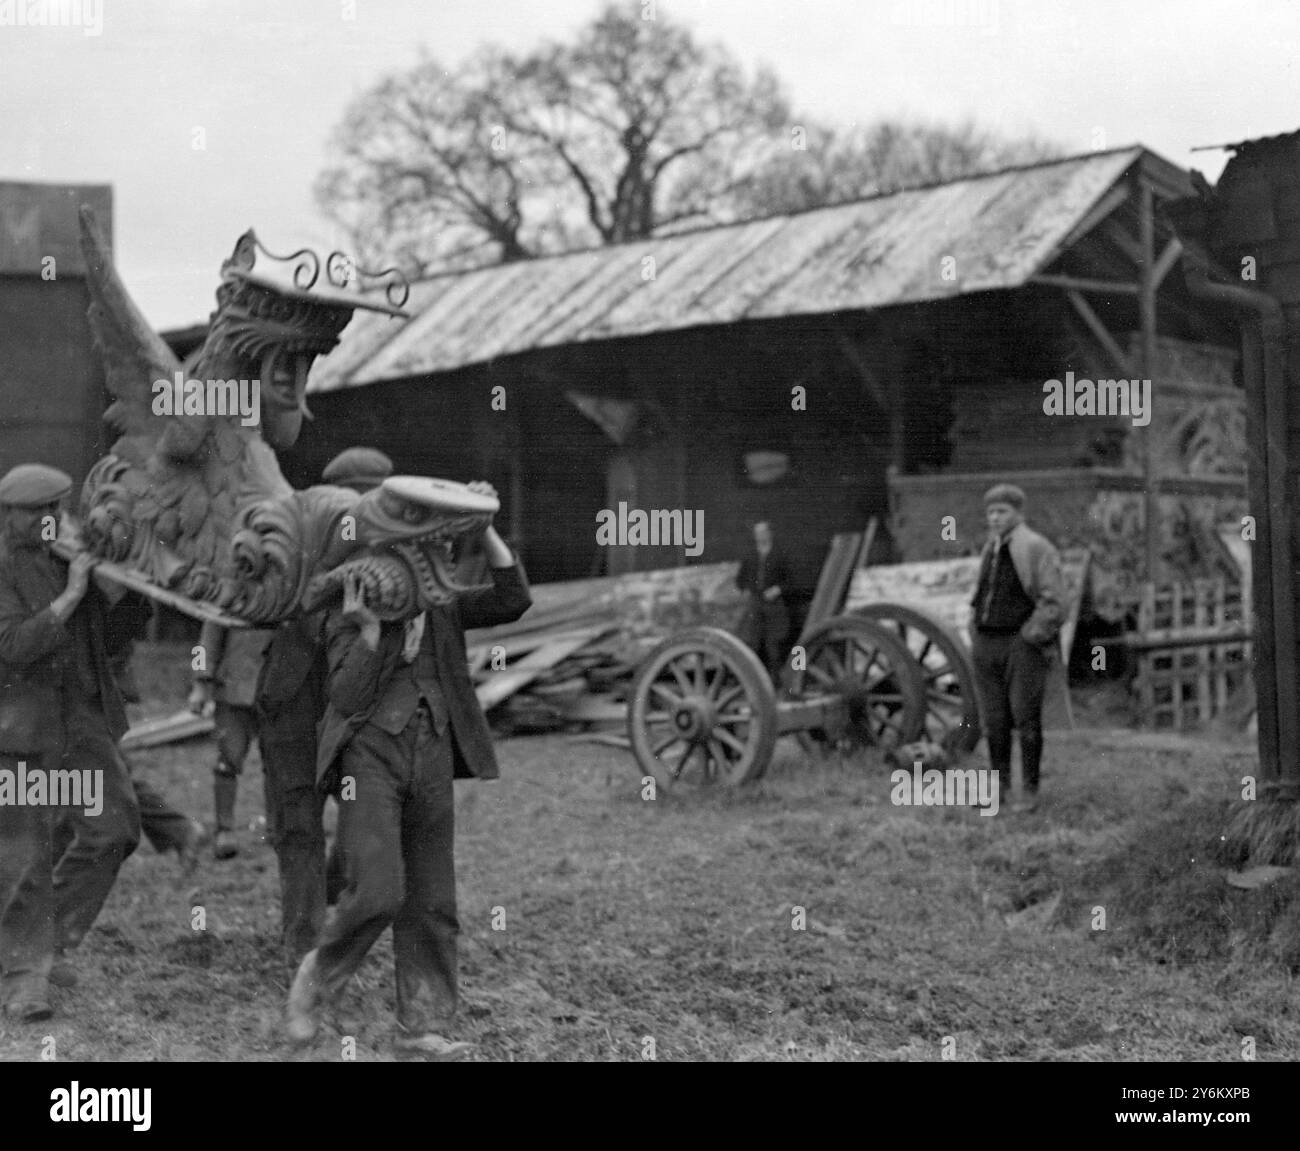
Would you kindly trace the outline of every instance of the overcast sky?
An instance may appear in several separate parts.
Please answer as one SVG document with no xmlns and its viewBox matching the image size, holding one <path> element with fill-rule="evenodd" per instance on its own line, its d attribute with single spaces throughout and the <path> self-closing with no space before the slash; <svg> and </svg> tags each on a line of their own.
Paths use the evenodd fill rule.
<svg viewBox="0 0 1300 1151">
<path fill-rule="evenodd" d="M 441 61 L 456 62 L 486 40 L 521 50 L 544 38 L 564 38 L 598 11 L 598 0 L 355 0 L 355 20 L 344 19 L 346 0 L 102 0 L 102 28 L 0 27 L 0 180 L 107 183 L 114 186 L 116 253 L 126 283 L 153 323 L 162 329 L 207 319 L 220 264 L 243 229 L 252 225 L 270 250 L 285 252 L 309 243 L 327 250 L 341 241 L 312 205 L 310 187 L 324 160 L 326 138 L 349 100 L 383 76 L 414 64 L 420 44 Z M 657 0 L 657 13 L 689 24 L 702 38 L 723 43 L 747 66 L 766 61 L 782 76 L 798 109 L 847 124 L 891 116 L 955 122 L 968 118 L 1012 136 L 1030 131 L 1074 152 L 1141 142 L 1176 163 L 1217 179 L 1224 153 L 1191 154 L 1190 148 L 1300 129 L 1300 5 L 1294 0 Z M 5 11 L 35 0 L 0 0 L 0 26 Z M 193 148 L 194 129 L 203 128 L 205 151 Z"/>
</svg>

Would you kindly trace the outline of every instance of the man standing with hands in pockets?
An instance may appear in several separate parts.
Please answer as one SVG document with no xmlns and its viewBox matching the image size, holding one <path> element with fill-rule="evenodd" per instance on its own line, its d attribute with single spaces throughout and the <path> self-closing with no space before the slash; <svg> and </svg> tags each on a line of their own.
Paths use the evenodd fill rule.
<svg viewBox="0 0 1300 1151">
<path fill-rule="evenodd" d="M 1064 618 L 1065 593 L 1058 551 L 1047 539 L 1023 523 L 1024 491 L 1004 482 L 989 489 L 984 498 L 989 537 L 982 554 L 978 584 L 973 601 L 973 659 L 991 768 L 998 770 L 1003 801 L 1011 787 L 1012 728 L 1018 729 L 1024 797 L 1010 806 L 1012 811 L 1031 811 L 1036 807 L 1043 744 L 1042 713 L 1045 688 L 1058 633 Z"/>
</svg>

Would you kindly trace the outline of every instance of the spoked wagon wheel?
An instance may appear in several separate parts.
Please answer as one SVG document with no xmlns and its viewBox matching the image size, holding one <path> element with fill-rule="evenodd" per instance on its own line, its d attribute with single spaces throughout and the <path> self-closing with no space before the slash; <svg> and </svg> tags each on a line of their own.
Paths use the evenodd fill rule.
<svg viewBox="0 0 1300 1151">
<path fill-rule="evenodd" d="M 668 786 L 679 783 L 733 786 L 758 778 L 768 767 L 777 733 L 776 693 L 759 658 L 736 638 L 716 628 L 702 627 L 681 632 L 658 646 L 646 658 L 633 683 L 628 710 L 629 739 L 641 770 Z"/>
<path fill-rule="evenodd" d="M 957 633 L 937 618 L 915 608 L 891 603 L 876 603 L 857 609 L 853 614 L 882 623 L 903 641 L 922 670 L 926 696 L 925 736 L 953 757 L 971 752 L 980 739 L 981 725 L 973 663 L 969 652 Z"/>
<path fill-rule="evenodd" d="M 896 747 L 917 739 L 924 723 L 925 688 L 921 670 L 902 641 L 876 622 L 852 615 L 830 618 L 803 638 L 806 669 L 792 672 L 787 692 L 793 699 L 822 694 L 838 697 L 843 705 L 838 722 L 831 728 L 810 728 L 801 740 L 807 750 L 816 747 L 844 750 L 867 746 Z"/>
</svg>

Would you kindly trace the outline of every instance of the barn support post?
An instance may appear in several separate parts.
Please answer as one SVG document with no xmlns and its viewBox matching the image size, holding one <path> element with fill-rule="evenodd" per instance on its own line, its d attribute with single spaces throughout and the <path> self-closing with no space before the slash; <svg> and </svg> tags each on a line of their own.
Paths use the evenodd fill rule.
<svg viewBox="0 0 1300 1151">
<path fill-rule="evenodd" d="M 1300 799 L 1300 721 L 1295 704 L 1300 690 L 1296 655 L 1295 588 L 1290 560 L 1292 535 L 1287 486 L 1285 323 L 1280 303 L 1269 295 L 1240 286 L 1210 282 L 1204 268 L 1188 267 L 1187 282 L 1192 295 L 1218 301 L 1258 318 L 1259 328 L 1243 316 L 1244 370 L 1249 425 L 1248 486 L 1250 505 L 1256 517 L 1255 555 L 1260 559 L 1252 565 L 1256 641 L 1255 670 L 1260 760 L 1263 788 L 1286 800 Z"/>
<path fill-rule="evenodd" d="M 1142 377 L 1151 381 L 1152 404 L 1158 392 L 1154 379 L 1157 363 L 1156 271 L 1154 209 L 1154 194 L 1150 183 L 1139 175 L 1139 243 L 1141 259 L 1138 300 L 1139 308 Z M 1159 476 L 1155 431 L 1158 424 L 1153 418 L 1143 431 L 1145 567 L 1147 580 L 1157 580 L 1160 555 Z"/>
</svg>

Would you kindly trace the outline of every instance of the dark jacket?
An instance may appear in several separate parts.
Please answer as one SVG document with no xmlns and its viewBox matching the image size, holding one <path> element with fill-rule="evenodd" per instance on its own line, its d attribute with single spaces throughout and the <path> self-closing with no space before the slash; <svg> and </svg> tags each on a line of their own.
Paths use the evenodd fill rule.
<svg viewBox="0 0 1300 1151">
<path fill-rule="evenodd" d="M 110 663 L 110 647 L 128 643 L 146 612 L 137 597 L 127 595 L 112 609 L 92 578 L 85 595 L 69 620 L 60 624 L 48 607 L 66 586 L 67 564 L 56 557 L 49 557 L 50 569 L 45 571 L 24 548 L 8 549 L 0 544 L 0 754 L 56 753 L 64 744 L 62 693 L 65 676 L 76 671 L 75 634 L 83 634 L 88 642 L 91 672 L 98 686 L 100 704 L 114 739 L 121 738 L 128 726 L 123 702 Z"/>
<path fill-rule="evenodd" d="M 317 737 L 317 726 L 324 712 L 325 653 L 323 646 L 323 614 L 319 612 L 289 620 L 276 628 L 267 647 L 256 686 L 256 700 L 262 741 L 279 743 L 304 741 L 314 744 Z"/>
<path fill-rule="evenodd" d="M 214 697 L 217 702 L 233 706 L 253 707 L 266 652 L 274 633 L 269 629 L 243 628 L 226 628 L 212 621 L 205 621 L 199 641 L 206 651 L 206 675 L 214 683 Z"/>
<path fill-rule="evenodd" d="M 740 563 L 736 578 L 736 585 L 740 590 L 758 594 L 774 586 L 780 587 L 781 591 L 778 601 L 784 601 L 790 588 L 790 564 L 784 553 L 774 545 L 766 558 L 763 582 L 760 588 L 757 581 L 759 557 L 756 550 L 752 550 Z"/>
<path fill-rule="evenodd" d="M 456 777 L 498 778 L 499 772 L 489 730 L 469 676 L 464 630 L 508 623 L 522 616 L 532 602 L 520 567 L 492 569 L 493 585 L 467 591 L 452 606 L 429 610 L 426 628 L 431 632 L 439 686 L 447 707 L 453 741 L 454 773 Z M 356 731 L 369 720 L 401 658 L 405 627 L 400 623 L 383 624 L 377 649 L 373 651 L 359 641 L 359 628 L 343 618 L 339 607 L 328 616 L 324 631 L 328 661 L 327 706 L 321 725 L 317 764 L 318 782 L 329 788 L 338 758 Z"/>
<path fill-rule="evenodd" d="M 1007 534 L 1007 549 L 1024 592 L 1034 603 L 1033 612 L 1020 629 L 1020 636 L 1032 645 L 1043 647 L 1053 644 L 1065 619 L 1066 595 L 1059 553 L 1047 539 L 1021 522 Z M 989 560 L 996 540 L 989 539 L 981 554 L 981 571 Z M 979 591 L 978 586 L 971 603 L 979 619 Z"/>
</svg>

